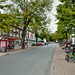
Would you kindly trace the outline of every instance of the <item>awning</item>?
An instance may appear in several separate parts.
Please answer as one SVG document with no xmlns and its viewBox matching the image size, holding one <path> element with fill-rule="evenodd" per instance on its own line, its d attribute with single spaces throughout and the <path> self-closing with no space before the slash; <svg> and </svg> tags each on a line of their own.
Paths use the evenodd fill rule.
<svg viewBox="0 0 75 75">
<path fill-rule="evenodd" d="M 0 38 L 0 40 L 9 40 L 7 39 L 12 40 L 19 40 L 19 38 L 7 37 L 8 36 Z"/>
</svg>

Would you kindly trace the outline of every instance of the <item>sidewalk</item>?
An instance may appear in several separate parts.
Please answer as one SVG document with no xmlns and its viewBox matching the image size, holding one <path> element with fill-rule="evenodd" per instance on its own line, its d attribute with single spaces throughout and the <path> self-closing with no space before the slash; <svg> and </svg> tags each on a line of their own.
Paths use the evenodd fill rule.
<svg viewBox="0 0 75 75">
<path fill-rule="evenodd" d="M 50 75 L 75 75 L 75 63 L 71 62 L 73 61 L 67 62 L 65 59 L 65 51 L 61 49 L 63 48 L 59 47 L 59 45 L 57 43 L 55 54 L 53 60 L 52 66 L 50 71 Z"/>
<path fill-rule="evenodd" d="M 11 54 L 13 54 L 25 51 L 29 50 L 33 48 L 37 48 L 37 46 L 31 46 L 31 47 L 23 49 L 16 50 L 7 52 L 1 53 L 0 51 L 0 57 L 3 56 Z"/>
</svg>

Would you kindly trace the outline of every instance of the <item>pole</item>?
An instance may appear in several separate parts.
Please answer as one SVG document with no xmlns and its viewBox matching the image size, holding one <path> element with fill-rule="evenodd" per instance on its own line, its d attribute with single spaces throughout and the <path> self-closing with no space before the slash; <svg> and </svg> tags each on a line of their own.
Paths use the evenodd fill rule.
<svg viewBox="0 0 75 75">
<path fill-rule="evenodd" d="M 67 41 L 68 43 L 67 36 L 67 30 L 66 32 L 66 48 L 68 45 Z"/>
<path fill-rule="evenodd" d="M 27 38 L 27 49 L 28 47 L 28 36 Z"/>
</svg>

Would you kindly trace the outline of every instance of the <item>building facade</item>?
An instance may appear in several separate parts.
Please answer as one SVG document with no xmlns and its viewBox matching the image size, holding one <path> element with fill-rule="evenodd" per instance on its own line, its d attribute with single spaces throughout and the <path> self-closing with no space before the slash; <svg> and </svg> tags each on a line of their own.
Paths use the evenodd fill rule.
<svg viewBox="0 0 75 75">
<path fill-rule="evenodd" d="M 13 30 L 12 28 L 10 32 L 5 33 L 2 31 L 0 31 L 0 50 L 1 52 L 3 47 L 4 47 L 6 52 L 7 52 L 8 48 L 8 44 L 9 45 L 14 48 L 12 49 L 15 50 L 22 48 L 21 47 L 21 42 L 22 38 L 21 33 L 22 35 L 22 29 L 16 27 L 15 26 Z M 34 40 L 35 42 L 35 35 L 27 30 L 25 40 L 26 43 L 27 41 L 27 45 L 31 46 L 29 45 L 31 45 Z"/>
</svg>

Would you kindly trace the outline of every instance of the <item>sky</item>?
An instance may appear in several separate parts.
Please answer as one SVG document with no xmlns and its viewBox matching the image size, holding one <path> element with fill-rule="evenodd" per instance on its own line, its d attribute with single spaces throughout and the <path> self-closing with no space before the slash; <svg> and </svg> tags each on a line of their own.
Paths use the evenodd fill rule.
<svg viewBox="0 0 75 75">
<path fill-rule="evenodd" d="M 47 14 L 49 15 L 50 15 L 50 16 L 52 20 L 51 19 L 50 27 L 48 28 L 50 28 L 52 33 L 54 33 L 57 29 L 57 24 L 55 24 L 59 21 L 55 21 L 56 19 L 54 15 L 54 14 L 58 14 L 56 12 L 56 6 L 57 6 L 61 3 L 57 0 L 54 0 L 53 4 L 52 5 L 53 7 L 51 13 Z"/>
</svg>

